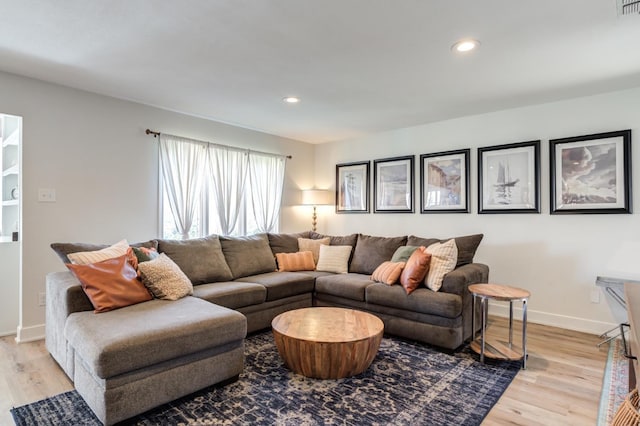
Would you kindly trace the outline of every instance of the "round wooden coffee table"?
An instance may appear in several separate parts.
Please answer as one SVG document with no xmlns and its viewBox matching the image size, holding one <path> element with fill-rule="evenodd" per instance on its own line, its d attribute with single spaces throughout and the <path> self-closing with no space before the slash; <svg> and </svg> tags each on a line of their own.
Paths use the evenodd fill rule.
<svg viewBox="0 0 640 426">
<path fill-rule="evenodd" d="M 382 321 L 375 316 L 364 312 L 350 309 L 323 307 L 315 307 L 289 311 L 279 315 L 271 321 L 276 346 L 286 366 L 294 372 L 309 377 L 323 379 L 335 379 L 348 377 L 359 374 L 367 369 L 375 357 L 383 335 L 384 326 Z"/>
</svg>

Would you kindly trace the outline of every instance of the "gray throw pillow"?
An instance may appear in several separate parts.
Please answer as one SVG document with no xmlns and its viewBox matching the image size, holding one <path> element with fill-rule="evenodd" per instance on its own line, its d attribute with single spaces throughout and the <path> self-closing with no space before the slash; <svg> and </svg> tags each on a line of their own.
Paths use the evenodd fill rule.
<svg viewBox="0 0 640 426">
<path fill-rule="evenodd" d="M 420 246 L 412 246 L 406 245 L 408 246 L 402 246 L 397 249 L 391 258 L 391 262 L 407 262 L 415 250 L 416 251 Z"/>
<path fill-rule="evenodd" d="M 224 257 L 219 239 L 217 235 L 212 235 L 202 238 L 183 240 L 158 240 L 158 251 L 165 254 L 170 257 L 172 261 L 176 263 L 194 285 L 232 280 L 233 277 Z"/>
<path fill-rule="evenodd" d="M 483 234 L 476 234 L 472 235 L 464 236 L 454 238 L 458 251 L 458 255 L 456 267 L 472 263 L 479 244 L 483 238 Z M 423 246 L 427 247 L 435 243 L 442 242 L 446 242 L 452 238 L 439 239 L 429 238 L 423 238 L 412 235 L 408 237 L 407 245 Z"/>
<path fill-rule="evenodd" d="M 269 244 L 266 234 L 260 234 L 246 237 L 220 237 L 220 240 L 225 259 L 231 270 L 234 279 L 268 272 L 272 272 L 276 270 L 276 265 L 275 258 Z"/>
<path fill-rule="evenodd" d="M 351 272 L 371 275 L 380 264 L 391 259 L 393 255 L 398 248 L 407 244 L 407 236 L 395 237 L 378 237 L 359 234 L 349 271 Z"/>
</svg>

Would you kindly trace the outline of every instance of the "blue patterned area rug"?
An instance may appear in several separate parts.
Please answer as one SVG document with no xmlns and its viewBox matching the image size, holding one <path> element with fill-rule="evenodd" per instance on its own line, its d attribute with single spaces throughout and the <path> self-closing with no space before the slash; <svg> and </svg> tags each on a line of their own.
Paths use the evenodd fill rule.
<svg viewBox="0 0 640 426">
<path fill-rule="evenodd" d="M 238 381 L 221 387 L 212 387 L 152 410 L 126 422 L 131 425 L 322 425 L 326 424 L 361 425 L 479 425 L 521 368 L 519 362 L 491 362 L 480 364 L 477 355 L 466 349 L 454 354 L 445 354 L 423 344 L 385 337 L 382 341 L 378 355 L 367 371 L 355 377 L 337 380 L 316 380 L 293 374 L 282 364 L 270 331 L 247 337 L 245 369 Z M 98 421 L 75 390 L 37 402 L 13 409 L 12 414 L 17 425 L 100 425 Z"/>
<path fill-rule="evenodd" d="M 598 417 L 597 426 L 603 426 L 611 425 L 618 409 L 629 393 L 629 361 L 624 355 L 623 345 L 620 339 L 614 339 L 610 344 L 603 379 L 601 395 L 598 412 Z"/>
</svg>

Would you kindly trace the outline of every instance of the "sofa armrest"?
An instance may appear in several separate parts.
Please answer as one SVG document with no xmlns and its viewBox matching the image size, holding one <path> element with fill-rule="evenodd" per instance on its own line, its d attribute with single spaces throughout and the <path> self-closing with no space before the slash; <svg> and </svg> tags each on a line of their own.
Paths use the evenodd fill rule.
<svg viewBox="0 0 640 426">
<path fill-rule="evenodd" d="M 471 338 L 472 308 L 472 296 L 468 289 L 469 285 L 477 283 L 484 283 L 488 282 L 489 270 L 489 266 L 479 263 L 474 263 L 461 266 L 455 269 L 444 277 L 443 284 L 441 291 L 457 294 L 462 298 L 462 314 L 463 338 L 465 341 Z M 476 317 L 476 327 L 480 325 L 479 317 Z"/>
<path fill-rule="evenodd" d="M 456 294 L 463 296 L 467 296 L 468 290 L 468 285 L 476 283 L 485 283 L 488 281 L 489 267 L 486 265 L 478 263 L 471 263 L 459 267 L 444 276 L 442 288 L 439 291 Z"/>
<path fill-rule="evenodd" d="M 93 307 L 90 301 L 82 289 L 81 284 L 70 271 L 53 272 L 46 275 L 46 319 L 45 323 L 46 345 L 47 349 L 73 381 L 73 354 L 69 352 L 67 341 L 64 335 L 64 329 L 68 316 L 74 312 L 91 311 Z"/>
</svg>

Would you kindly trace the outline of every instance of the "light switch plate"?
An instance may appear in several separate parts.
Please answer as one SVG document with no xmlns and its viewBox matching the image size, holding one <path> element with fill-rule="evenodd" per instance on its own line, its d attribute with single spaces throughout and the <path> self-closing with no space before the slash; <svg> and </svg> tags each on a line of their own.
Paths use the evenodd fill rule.
<svg viewBox="0 0 640 426">
<path fill-rule="evenodd" d="M 55 189 L 51 188 L 39 188 L 38 191 L 38 202 L 56 202 L 56 193 Z"/>
</svg>

